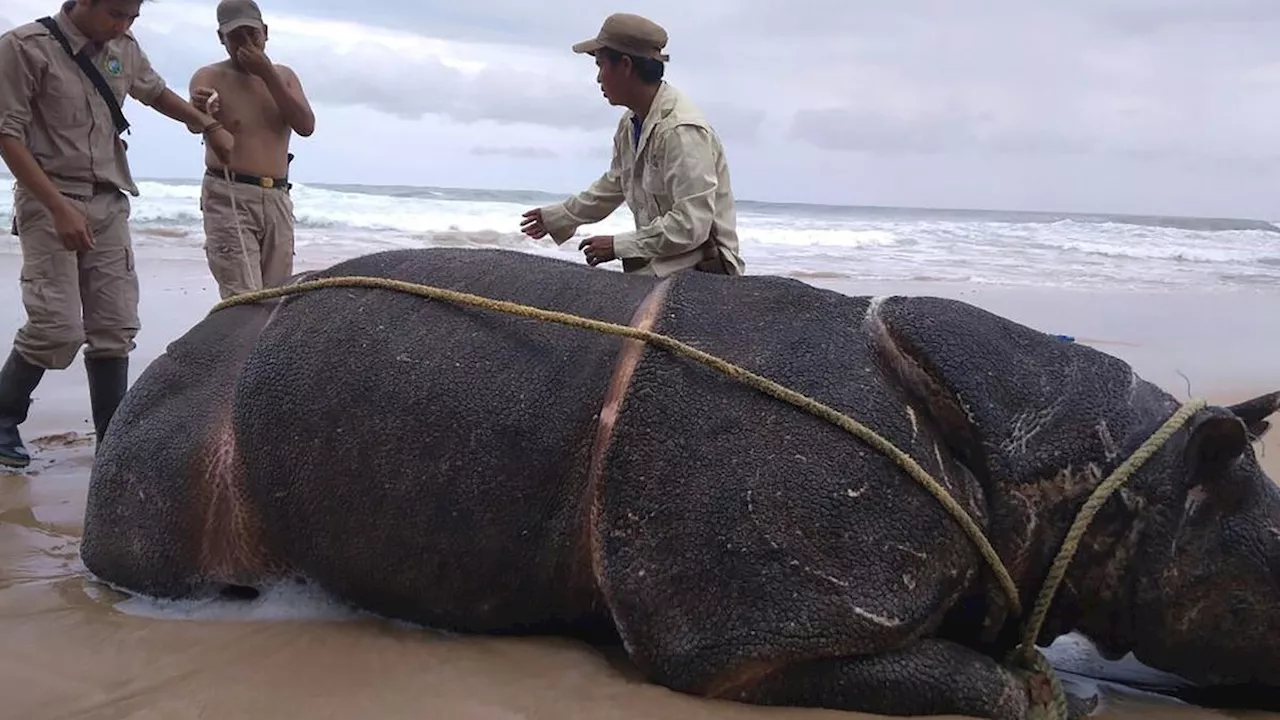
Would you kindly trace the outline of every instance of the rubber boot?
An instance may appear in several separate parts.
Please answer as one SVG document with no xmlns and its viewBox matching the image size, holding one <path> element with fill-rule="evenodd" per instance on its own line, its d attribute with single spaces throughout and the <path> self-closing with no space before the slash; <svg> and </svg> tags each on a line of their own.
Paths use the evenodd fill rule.
<svg viewBox="0 0 1280 720">
<path fill-rule="evenodd" d="M 18 426 L 26 421 L 31 401 L 31 396 L 43 377 L 45 370 L 25 361 L 16 350 L 12 350 L 0 371 L 0 465 L 17 468 L 23 468 L 30 464 L 30 456 L 19 433 Z"/>
<path fill-rule="evenodd" d="M 86 357 L 84 361 L 88 379 L 91 407 L 97 443 L 100 447 L 117 407 L 126 393 L 128 382 L 128 358 L 106 358 Z"/>
</svg>

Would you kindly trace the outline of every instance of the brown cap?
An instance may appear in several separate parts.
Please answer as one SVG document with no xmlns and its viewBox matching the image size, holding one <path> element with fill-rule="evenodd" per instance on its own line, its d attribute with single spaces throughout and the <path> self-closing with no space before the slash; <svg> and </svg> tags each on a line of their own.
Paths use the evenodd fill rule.
<svg viewBox="0 0 1280 720">
<path fill-rule="evenodd" d="M 218 32 L 226 34 L 239 27 L 248 26 L 264 29 L 264 24 L 260 9 L 254 0 L 222 0 L 217 7 Z"/>
<path fill-rule="evenodd" d="M 628 13 L 615 13 L 606 18 L 595 38 L 572 45 L 573 52 L 591 54 L 606 47 L 625 54 L 665 61 L 669 60 L 669 56 L 661 52 L 668 42 L 667 32 L 661 26 L 641 16 Z"/>
</svg>

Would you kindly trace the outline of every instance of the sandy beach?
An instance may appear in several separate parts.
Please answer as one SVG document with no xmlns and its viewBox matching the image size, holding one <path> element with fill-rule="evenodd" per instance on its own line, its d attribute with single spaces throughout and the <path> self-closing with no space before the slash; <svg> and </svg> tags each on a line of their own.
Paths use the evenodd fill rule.
<svg viewBox="0 0 1280 720">
<path fill-rule="evenodd" d="M 348 613 L 320 598 L 273 593 L 251 603 L 169 607 L 124 599 L 87 580 L 77 557 L 92 450 L 87 388 L 80 359 L 68 371 L 46 374 L 23 432 L 37 454 L 26 474 L 0 473 L 0 717 L 27 720 L 86 718 L 429 718 L 585 720 L 683 718 L 849 720 L 851 713 L 763 708 L 693 699 L 644 682 L 626 663 L 575 643 L 552 639 L 449 638 Z M 1165 293 L 1047 290 L 933 283 L 893 284 L 814 280 L 818 284 L 852 294 L 929 294 L 961 298 L 1048 332 L 1065 334 L 1131 362 L 1140 374 L 1183 399 L 1192 394 L 1227 403 L 1280 388 L 1280 290 Z M 218 301 L 216 290 L 202 262 L 143 257 L 137 260 L 142 292 L 142 328 L 131 370 L 133 377 Z M 1163 703 L 1117 687 L 1103 686 L 1106 718 L 1280 718 L 1273 714 L 1212 711 Z M 24 318 L 17 285 L 19 261 L 15 248 L 0 254 L 0 335 L 6 345 Z M 1280 434 L 1276 432 L 1263 460 L 1273 479 L 1280 479 Z"/>
</svg>

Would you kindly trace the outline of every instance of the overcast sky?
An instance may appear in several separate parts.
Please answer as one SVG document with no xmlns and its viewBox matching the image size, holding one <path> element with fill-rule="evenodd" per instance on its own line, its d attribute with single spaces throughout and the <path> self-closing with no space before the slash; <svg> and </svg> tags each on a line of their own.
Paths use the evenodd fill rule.
<svg viewBox="0 0 1280 720">
<path fill-rule="evenodd" d="M 415 3 L 374 0 L 260 0 L 270 31 L 268 55 L 298 71 L 318 114 L 316 135 L 295 141 L 294 177 L 301 181 L 573 191 L 584 187 L 607 166 L 610 137 L 620 111 L 607 105 L 595 85 L 592 60 L 570 52 L 570 44 L 594 35 L 604 15 L 614 10 L 640 11 L 669 29 L 669 79 L 701 105 L 723 137 L 738 197 L 774 201 L 1280 217 L 1280 3 L 1275 0 L 994 0 L 971 4 L 947 0 L 654 0 L 616 8 L 588 0 L 485 0 Z M 147 1 L 133 30 L 159 72 L 184 96 L 193 70 L 226 56 L 215 35 L 215 2 Z M 138 176 L 193 177 L 201 171 L 202 149 L 186 130 L 131 101 L 131 159 Z M 5 0 L 0 16 L 4 29 L 58 9 L 57 1 Z"/>
</svg>

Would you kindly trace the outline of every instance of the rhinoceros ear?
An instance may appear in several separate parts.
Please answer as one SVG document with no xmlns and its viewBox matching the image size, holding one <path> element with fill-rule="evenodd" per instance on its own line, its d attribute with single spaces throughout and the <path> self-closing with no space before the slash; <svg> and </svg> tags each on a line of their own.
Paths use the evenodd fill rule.
<svg viewBox="0 0 1280 720">
<path fill-rule="evenodd" d="M 1186 446 L 1186 457 L 1193 477 L 1211 477 L 1224 470 L 1233 462 L 1243 455 L 1249 445 L 1249 436 L 1243 421 L 1236 416 L 1217 415 L 1205 417 L 1194 424 Z"/>
<path fill-rule="evenodd" d="M 1227 408 L 1244 422 L 1249 433 L 1255 439 L 1261 438 L 1270 428 L 1271 424 L 1264 419 L 1280 410 L 1280 391 L 1251 399 L 1231 406 Z"/>
</svg>

